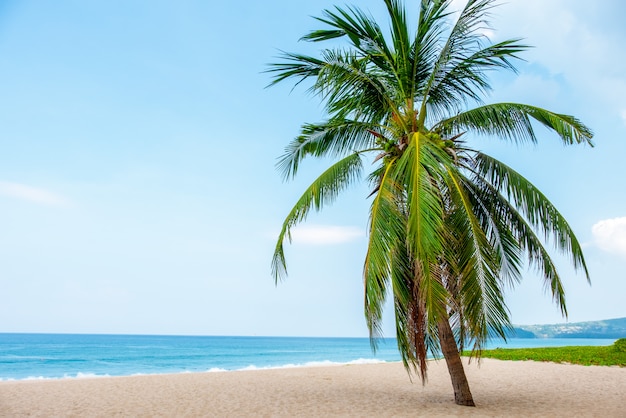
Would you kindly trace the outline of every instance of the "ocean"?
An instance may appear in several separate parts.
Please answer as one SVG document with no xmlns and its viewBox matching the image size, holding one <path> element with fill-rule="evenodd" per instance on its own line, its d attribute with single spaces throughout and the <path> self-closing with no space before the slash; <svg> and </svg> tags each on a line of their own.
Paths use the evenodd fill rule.
<svg viewBox="0 0 626 418">
<path fill-rule="evenodd" d="M 368 338 L 259 337 L 197 336 L 105 335 L 71 334 L 26 334 L 0 333 L 0 380 L 53 379 L 198 372 L 223 372 L 228 371 L 340 364 L 351 364 L 400 361 L 395 339 L 380 340 L 376 354 L 371 350 Z M 579 345 L 611 345 L 615 339 L 529 339 L 511 338 L 506 343 L 501 340 L 493 340 L 488 347 L 516 348 Z"/>
</svg>

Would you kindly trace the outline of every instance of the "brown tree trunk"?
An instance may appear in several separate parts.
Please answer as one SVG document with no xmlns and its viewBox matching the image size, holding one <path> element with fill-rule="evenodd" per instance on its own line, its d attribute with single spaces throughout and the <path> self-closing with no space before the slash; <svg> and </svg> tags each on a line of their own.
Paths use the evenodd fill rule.
<svg viewBox="0 0 626 418">
<path fill-rule="evenodd" d="M 442 352 L 444 356 L 452 382 L 456 404 L 466 406 L 475 406 L 466 376 L 464 370 L 458 347 L 448 320 L 443 320 L 438 323 L 439 338 Z"/>
</svg>

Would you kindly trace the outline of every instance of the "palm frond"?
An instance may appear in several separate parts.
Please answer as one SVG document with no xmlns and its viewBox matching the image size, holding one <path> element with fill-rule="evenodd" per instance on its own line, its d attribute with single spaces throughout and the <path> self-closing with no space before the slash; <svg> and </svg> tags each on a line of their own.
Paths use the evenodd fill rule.
<svg viewBox="0 0 626 418">
<path fill-rule="evenodd" d="M 284 153 L 277 162 L 277 167 L 282 173 L 284 179 L 293 178 L 297 173 L 301 161 L 307 157 L 342 157 L 350 153 L 371 149 L 376 146 L 376 137 L 371 133 L 377 128 L 371 124 L 357 121 L 344 119 L 340 120 L 333 119 L 321 124 L 305 124 L 302 128 L 302 133 L 287 146 Z"/>
<path fill-rule="evenodd" d="M 437 120 L 453 112 L 457 112 L 471 101 L 482 103 L 482 97 L 492 89 L 486 77 L 486 71 L 502 68 L 516 71 L 510 60 L 517 57 L 517 53 L 525 50 L 527 46 L 518 43 L 518 39 L 512 39 L 482 48 L 472 53 L 471 50 L 465 52 L 465 56 L 458 56 L 437 82 L 430 88 L 427 106 L 432 118 Z"/>
<path fill-rule="evenodd" d="M 323 60 L 305 55 L 292 53 L 283 53 L 279 58 L 283 59 L 283 62 L 269 64 L 268 68 L 265 72 L 274 74 L 269 86 L 272 86 L 288 79 L 293 78 L 297 79 L 294 86 L 296 86 L 308 78 L 315 77 L 319 74 L 320 69 L 324 67 L 325 63 Z"/>
<path fill-rule="evenodd" d="M 325 205 L 332 203 L 340 193 L 360 178 L 362 167 L 362 159 L 360 153 L 353 153 L 334 164 L 317 178 L 307 189 L 291 210 L 283 223 L 276 245 L 272 261 L 272 274 L 277 282 L 287 275 L 286 261 L 284 251 L 284 242 L 285 238 L 291 239 L 290 231 L 292 227 L 305 219 L 312 208 L 319 210 Z"/>
<path fill-rule="evenodd" d="M 447 304 L 448 294 L 445 288 L 435 275 L 432 267 L 437 265 L 437 259 L 444 249 L 444 221 L 443 204 L 436 180 L 442 176 L 440 163 L 442 159 L 441 150 L 433 146 L 422 134 L 414 133 L 409 140 L 409 144 L 406 150 L 397 162 L 395 177 L 397 181 L 406 187 L 407 205 L 409 209 L 406 236 L 408 249 L 414 262 L 414 281 L 419 291 L 419 299 L 425 304 L 425 308 L 428 313 L 428 325 L 434 327 L 440 318 L 447 315 L 445 308 Z"/>
<path fill-rule="evenodd" d="M 436 155 L 437 150 L 429 144 L 428 140 L 418 133 L 412 133 L 406 150 L 398 161 L 394 175 L 398 183 L 405 185 L 407 196 L 407 203 L 410 208 L 407 236 L 411 252 L 416 260 L 421 260 L 425 263 L 432 263 L 442 251 L 441 232 L 443 224 L 443 204 L 433 176 L 439 175 L 439 160 Z"/>
<path fill-rule="evenodd" d="M 545 288 L 550 290 L 554 301 L 561 311 L 563 315 L 567 316 L 567 311 L 564 290 L 560 275 L 550 255 L 537 235 L 533 227 L 508 199 L 504 196 L 492 185 L 485 178 L 475 184 L 475 190 L 491 213 L 491 216 L 500 220 L 500 224 L 513 235 L 521 251 L 526 254 L 530 266 L 536 268 L 543 278 Z"/>
<path fill-rule="evenodd" d="M 539 191 L 534 185 L 514 170 L 498 160 L 483 153 L 477 153 L 475 171 L 480 175 L 497 190 L 505 193 L 508 198 L 512 200 L 517 208 L 521 211 L 532 226 L 541 230 L 547 240 L 551 237 L 556 248 L 562 252 L 570 255 L 573 266 L 577 269 L 582 269 L 589 281 L 589 274 L 581 247 L 573 231 L 565 219 L 544 194 Z"/>
<path fill-rule="evenodd" d="M 390 165 L 382 175 L 379 188 L 372 203 L 370 214 L 368 246 L 364 266 L 365 308 L 365 315 L 372 345 L 376 347 L 375 340 L 380 334 L 380 322 L 382 318 L 383 304 L 386 298 L 388 282 L 394 270 L 402 267 L 392 263 L 393 254 L 397 246 L 401 244 L 404 239 L 406 227 L 404 216 L 400 211 L 401 205 L 398 201 L 400 191 L 390 175 Z"/>
<path fill-rule="evenodd" d="M 441 81 L 445 79 L 449 71 L 457 66 L 458 62 L 465 61 L 470 53 L 481 46 L 484 41 L 484 37 L 480 30 L 487 25 L 487 12 L 492 6 L 493 0 L 469 0 L 464 8 L 459 15 L 444 44 L 439 51 L 438 57 L 433 64 L 429 79 L 424 89 L 421 93 L 422 99 L 421 98 L 420 121 L 423 123 L 426 119 L 426 113 L 427 105 L 431 100 L 430 96 L 433 90 L 436 91 Z M 476 73 L 477 78 L 484 78 L 484 75 Z"/>
<path fill-rule="evenodd" d="M 506 209 L 500 208 L 498 200 L 494 198 L 493 194 L 497 194 L 500 199 L 499 192 L 489 185 L 489 192 L 484 192 L 485 184 L 476 182 L 466 178 L 462 174 L 463 182 L 467 188 L 468 197 L 472 200 L 472 206 L 474 209 L 474 213 L 495 252 L 499 269 L 498 275 L 501 280 L 512 287 L 516 284 L 520 282 L 522 278 L 521 273 L 522 266 L 521 259 L 521 249 L 516 237 L 512 233 L 505 217 L 501 215 Z"/>
<path fill-rule="evenodd" d="M 500 266 L 499 260 L 481 224 L 475 214 L 476 210 L 467 191 L 468 187 L 463 181 L 462 177 L 452 168 L 448 168 L 446 179 L 453 209 L 446 224 L 456 238 L 456 244 L 446 247 L 446 259 L 450 260 L 446 264 L 457 264 L 459 269 L 458 277 L 450 277 L 449 280 L 459 280 L 457 303 L 469 329 L 469 334 L 473 338 L 476 349 L 480 349 L 492 333 L 504 338 L 507 336 L 505 330 L 511 326 L 499 280 Z"/>
<path fill-rule="evenodd" d="M 396 95 L 393 85 L 388 79 L 388 75 L 380 74 L 367 67 L 367 61 L 345 53 L 327 50 L 324 54 L 325 65 L 318 75 L 314 89 L 324 97 L 327 109 L 332 118 L 349 118 L 376 122 L 393 112 L 398 112 L 398 105 L 395 99 Z"/>
<path fill-rule="evenodd" d="M 316 30 L 304 36 L 302 40 L 318 42 L 341 37 L 346 36 L 355 49 L 371 59 L 372 63 L 383 68 L 387 68 L 392 54 L 390 48 L 387 46 L 386 41 L 381 29 L 374 19 L 357 8 L 348 6 L 345 10 L 336 6 L 334 11 L 326 10 L 323 12 L 324 18 L 317 18 L 315 19 L 329 26 L 331 29 Z"/>
<path fill-rule="evenodd" d="M 414 37 L 412 47 L 412 56 L 413 64 L 410 97 L 413 98 L 417 97 L 418 93 L 424 91 L 429 80 L 432 70 L 437 58 L 440 46 L 440 40 L 444 32 L 446 18 L 450 15 L 445 11 L 450 2 L 442 0 L 422 0 L 421 4 L 417 30 Z"/>
<path fill-rule="evenodd" d="M 527 142 L 536 143 L 537 139 L 531 123 L 531 118 L 541 123 L 546 127 L 556 132 L 565 145 L 585 143 L 593 146 L 591 130 L 574 117 L 568 115 L 558 114 L 547 110 L 532 106 L 514 103 L 499 103 L 481 106 L 461 113 L 457 115 L 443 120 L 431 128 L 445 135 L 453 135 L 466 131 L 497 137 L 516 142 Z"/>
<path fill-rule="evenodd" d="M 389 67 L 392 71 L 395 77 L 394 82 L 397 88 L 399 99 L 403 98 L 407 99 L 412 97 L 412 78 L 414 57 L 412 55 L 412 47 L 406 17 L 406 13 L 400 1 L 394 0 L 385 0 L 389 17 L 390 17 L 391 37 L 393 44 L 393 59 L 386 61 L 391 61 Z"/>
</svg>

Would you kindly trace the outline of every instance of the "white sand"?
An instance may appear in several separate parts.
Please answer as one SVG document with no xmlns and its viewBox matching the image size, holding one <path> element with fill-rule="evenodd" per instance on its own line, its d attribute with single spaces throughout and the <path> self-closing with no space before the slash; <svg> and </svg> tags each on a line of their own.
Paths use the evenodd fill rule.
<svg viewBox="0 0 626 418">
<path fill-rule="evenodd" d="M 477 407 L 462 407 L 454 404 L 451 385 L 444 361 L 432 362 L 429 371 L 429 381 L 424 388 L 418 380 L 411 383 L 401 363 L 282 369 L 250 371 L 39 381 L 0 382 L 0 416 L 85 417 L 137 416 L 142 417 L 196 417 L 213 416 L 236 417 L 255 416 L 310 417 L 465 416 L 523 417 L 534 416 L 557 417 L 626 417 L 626 368 L 570 365 L 529 362 L 509 362 L 485 359 L 478 368 L 474 360 L 466 369 Z"/>
</svg>

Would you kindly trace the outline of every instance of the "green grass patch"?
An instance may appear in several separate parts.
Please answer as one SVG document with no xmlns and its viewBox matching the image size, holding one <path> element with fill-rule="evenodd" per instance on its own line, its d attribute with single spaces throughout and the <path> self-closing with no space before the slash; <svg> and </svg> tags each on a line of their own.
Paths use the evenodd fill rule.
<svg viewBox="0 0 626 418">
<path fill-rule="evenodd" d="M 492 358 L 502 360 L 527 360 L 585 365 L 617 366 L 626 367 L 626 339 L 620 339 L 610 346 L 574 346 L 539 348 L 505 349 L 500 348 L 489 350 L 483 350 L 481 357 L 486 358 Z M 464 351 L 462 355 L 469 356 L 470 351 Z"/>
</svg>

